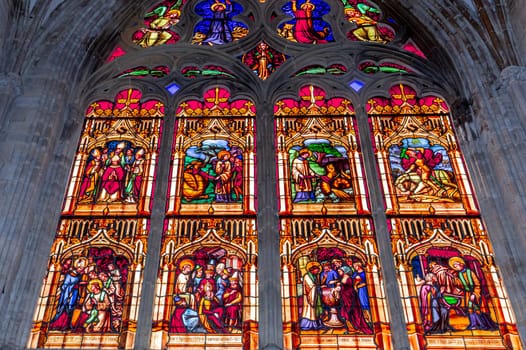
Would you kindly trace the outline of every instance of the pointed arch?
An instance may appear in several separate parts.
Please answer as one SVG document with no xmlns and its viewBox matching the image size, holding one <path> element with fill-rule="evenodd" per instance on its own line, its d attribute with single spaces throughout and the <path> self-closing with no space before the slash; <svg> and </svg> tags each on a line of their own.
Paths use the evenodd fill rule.
<svg viewBox="0 0 526 350">
<path fill-rule="evenodd" d="M 307 50 L 301 45 L 286 43 L 280 38 L 275 38 L 275 27 L 271 32 L 268 28 L 282 20 L 279 15 L 274 18 L 262 16 L 261 13 L 270 13 L 273 5 L 268 2 L 264 5 L 247 4 L 248 10 L 239 15 L 246 19 L 251 19 L 249 35 L 233 44 L 218 49 L 211 50 L 207 47 L 193 47 L 190 53 L 186 45 L 190 42 L 190 30 L 177 27 L 176 31 L 183 38 L 177 43 L 160 48 L 149 47 L 143 49 L 134 46 L 125 56 L 117 58 L 97 72 L 91 81 L 93 90 L 86 94 L 101 95 L 103 88 L 110 86 L 125 85 L 150 87 L 149 93 L 158 95 L 160 100 L 164 101 L 175 115 L 174 106 L 190 96 L 200 98 L 208 86 L 228 87 L 236 97 L 240 93 L 245 98 L 258 104 L 258 115 L 250 115 L 259 122 L 263 120 L 259 115 L 273 113 L 267 103 L 278 95 L 281 100 L 286 95 L 298 95 L 288 88 L 291 86 L 323 86 L 331 96 L 351 96 L 353 102 L 357 101 L 357 117 L 351 117 L 356 124 L 363 115 L 361 110 L 366 103 L 364 96 L 374 90 L 388 96 L 388 90 L 385 86 L 401 78 L 390 76 L 384 71 L 374 76 L 368 76 L 357 67 L 363 58 L 372 59 L 382 68 L 381 57 L 387 54 L 399 58 L 398 62 L 415 67 L 414 72 L 396 72 L 408 75 L 405 81 L 414 83 L 437 78 L 432 65 L 410 53 L 400 51 L 392 47 L 387 48 L 371 43 L 346 43 L 338 49 L 322 44 L 327 47 L 311 47 Z M 247 52 L 255 44 L 263 30 L 265 39 L 292 54 L 292 59 L 285 63 L 263 82 L 258 79 L 249 67 L 244 66 L 240 60 L 241 54 Z M 158 77 L 151 75 L 142 78 L 144 82 L 138 82 L 138 78 L 127 75 L 122 77 L 119 83 L 105 81 L 110 71 L 115 77 L 141 66 L 136 63 L 153 57 L 169 69 L 164 76 Z M 357 182 L 356 187 L 362 195 L 363 208 L 356 210 L 350 214 L 365 215 L 370 219 L 371 206 L 368 202 L 368 187 L 365 183 L 364 172 L 356 171 Z M 327 204 L 316 207 L 312 214 L 322 217 L 333 215 L 339 219 L 339 214 L 349 214 L 337 212 L 336 208 Z M 230 215 L 234 213 L 213 204 L 199 211 L 199 215 Z M 177 216 L 182 214 L 190 216 L 195 213 L 191 210 L 185 213 L 173 211 L 167 213 L 167 220 L 182 219 Z M 355 129 L 350 149 L 358 149 L 362 144 Z M 189 14 L 181 19 L 181 24 L 186 24 L 186 28 L 192 28 L 194 17 Z M 256 205 L 249 206 L 241 215 L 248 215 L 251 220 L 256 214 Z M 351 91 L 346 86 L 357 80 L 366 89 Z M 170 96 L 164 89 L 171 84 L 176 84 L 180 91 Z M 228 126 L 215 119 L 209 131 L 218 128 L 224 131 Z M 335 64 L 342 63 L 349 68 L 336 74 L 332 73 Z M 245 143 L 250 146 L 255 141 L 260 142 L 252 132 L 246 136 Z M 258 249 L 257 239 L 249 240 L 247 251 L 254 251 Z M 434 83 L 430 89 L 427 85 L 421 90 L 442 90 L 449 87 L 444 83 L 441 87 Z M 344 30 L 333 25 L 335 40 L 339 40 Z M 140 241 L 135 244 L 140 255 L 144 255 L 146 246 Z M 300 230 L 308 226 L 309 222 L 305 220 L 292 225 Z M 255 179 L 250 186 L 243 189 L 243 194 L 255 192 Z M 180 152 L 183 138 L 180 134 L 173 149 Z M 375 237 L 362 242 L 365 249 L 370 250 Z M 333 10 L 331 16 L 324 19 L 345 19 Z M 107 215 L 103 209 L 84 214 Z M 386 323 L 388 319 L 387 312 L 382 315 L 376 318 Z M 219 119 L 215 109 L 205 116 Z M 334 116 L 342 111 L 329 111 L 330 119 L 338 119 Z M 255 159 L 247 164 L 245 168 L 255 169 Z M 358 150 L 354 161 L 360 165 L 361 159 Z M 174 246 L 171 239 L 165 248 L 171 251 Z M 372 271 L 379 271 L 376 263 L 370 262 Z M 374 279 L 377 286 L 382 283 L 378 273 Z M 255 170 L 249 170 L 248 178 L 255 178 Z M 326 133 L 332 143 L 336 142 L 334 136 Z M 197 68 L 191 75 L 185 68 Z M 157 144 L 159 138 L 153 136 L 152 143 Z M 101 141 L 95 147 L 102 147 L 107 144 Z M 123 141 L 115 135 L 111 141 Z M 236 240 L 241 239 L 234 233 L 231 239 Z M 202 134 L 198 141 L 203 141 L 207 138 Z M 438 208 L 427 208 L 430 214 Z M 383 332 L 382 338 L 388 339 L 387 332 Z M 109 212 L 112 216 L 116 211 L 111 207 Z M 373 342 L 368 342 L 365 346 L 374 347 Z M 143 212 L 138 214 L 148 216 L 151 212 Z M 327 117 L 327 110 L 319 114 Z M 449 138 L 447 142 L 454 143 L 455 139 Z M 350 23 L 346 23 L 344 29 L 349 29 Z M 269 201 L 265 201 L 265 205 L 271 208 Z M 255 274 L 255 268 L 253 264 L 251 273 Z M 375 285 L 375 290 L 380 293 L 380 288 Z M 134 135 L 128 134 L 129 138 L 136 139 Z M 235 136 L 224 133 L 223 137 Z M 174 182 L 178 180 L 178 176 L 173 176 Z M 479 215 L 475 211 L 468 215 Z M 189 116 L 177 115 L 182 119 Z M 449 95 L 454 95 L 455 91 L 450 91 Z M 134 217 L 134 213 L 124 213 Z M 194 6 L 198 1 L 190 2 Z M 267 160 L 266 165 L 273 163 Z M 250 200 L 255 203 L 256 197 Z M 363 136 L 364 129 L 362 126 L 361 131 Z M 323 62 L 320 67 L 318 60 Z M 331 26 L 337 22 L 331 21 Z M 240 228 L 232 223 L 234 228 Z M 510 334 L 514 332 L 511 326 Z M 198 113 L 192 117 L 199 117 Z M 355 223 L 349 227 L 356 227 Z M 303 235 L 309 236 L 308 232 Z M 338 5 L 333 8 L 342 7 Z M 342 94 L 337 93 L 341 90 Z"/>
</svg>

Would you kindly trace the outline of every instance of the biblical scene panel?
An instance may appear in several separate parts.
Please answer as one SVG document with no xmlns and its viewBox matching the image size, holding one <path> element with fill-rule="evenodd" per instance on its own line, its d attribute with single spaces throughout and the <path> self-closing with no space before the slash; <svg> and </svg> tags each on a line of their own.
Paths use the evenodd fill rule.
<svg viewBox="0 0 526 350">
<path fill-rule="evenodd" d="M 450 122 L 447 107 L 444 101 L 435 96 L 417 99 L 415 91 L 406 86 L 400 85 L 391 89 L 392 99 L 375 98 L 368 101 L 371 128 L 375 143 L 375 152 L 385 197 L 387 214 L 414 214 L 418 213 L 458 215 L 478 213 L 477 207 L 462 156 Z"/>
<path fill-rule="evenodd" d="M 174 142 L 171 179 L 169 190 L 168 214 L 255 214 L 255 132 L 253 106 L 250 101 L 244 100 L 233 101 L 230 105 L 219 106 L 228 102 L 227 90 L 213 89 L 205 94 L 205 102 L 189 101 L 182 104 L 178 112 Z M 221 116 L 215 116 L 216 111 Z"/>
<path fill-rule="evenodd" d="M 293 0 L 286 3 L 282 8 L 283 13 L 293 18 L 292 20 L 284 22 L 278 26 L 278 34 L 285 39 L 295 42 L 307 44 L 322 44 L 334 41 L 332 30 L 329 24 L 322 17 L 330 12 L 330 7 L 326 2 L 319 0 Z"/>
<path fill-rule="evenodd" d="M 522 349 L 517 333 L 516 324 L 510 304 L 493 258 L 493 252 L 486 232 L 480 219 L 451 218 L 447 219 L 389 219 L 389 226 L 400 286 L 410 338 L 415 349 L 446 349 Z"/>
<path fill-rule="evenodd" d="M 215 219 L 211 217 L 206 219 L 192 218 L 167 219 L 161 251 L 161 259 L 157 282 L 153 321 L 153 331 L 151 347 L 155 349 L 208 349 L 212 348 L 243 349 L 257 349 L 258 292 L 257 275 L 257 248 L 258 242 L 255 219 Z"/>
<path fill-rule="evenodd" d="M 130 89 L 117 94 L 115 102 L 105 101 L 97 101 L 89 107 L 72 173 L 71 181 L 67 193 L 62 214 L 73 215 L 146 215 L 150 213 L 153 187 L 164 109 L 160 101 L 152 100 L 141 103 L 141 92 Z"/>
<path fill-rule="evenodd" d="M 275 124 L 278 153 L 277 157 L 278 169 L 278 183 L 280 214 L 362 214 L 368 212 L 367 199 L 356 129 L 349 100 L 339 99 L 325 100 L 321 90 L 311 87 L 310 92 L 300 103 L 293 100 L 282 100 L 277 103 Z M 337 109 L 343 109 L 349 115 L 332 115 L 328 113 Z M 310 98 L 314 106 L 300 106 L 306 102 L 311 103 Z M 289 112 L 290 117 L 279 117 Z M 317 110 L 322 115 L 314 115 Z M 299 114 L 302 110 L 305 114 Z"/>
<path fill-rule="evenodd" d="M 395 32 L 390 25 L 388 25 L 382 21 L 382 14 L 380 9 L 374 2 L 358 0 L 341 0 L 344 7 L 344 13 L 348 21 L 352 23 L 355 27 L 347 35 L 350 40 L 370 42 L 375 42 L 385 44 L 393 40 L 395 36 Z"/>
<path fill-rule="evenodd" d="M 304 219 L 281 219 L 280 239 L 282 262 L 282 286 L 285 349 L 311 349 L 315 348 L 336 349 L 391 349 L 389 323 L 386 300 L 381 275 L 376 240 L 371 221 L 367 219 L 338 219 L 334 218 Z"/>
<path fill-rule="evenodd" d="M 243 38 L 248 35 L 248 26 L 240 21 L 236 21 L 234 17 L 242 13 L 244 8 L 238 3 L 228 0 L 207 0 L 197 4 L 195 8 L 195 12 L 204 19 L 196 24 L 194 31 L 194 35 L 192 39 L 192 44 L 203 45 L 223 45 Z"/>
<path fill-rule="evenodd" d="M 73 219 L 61 221 L 51 251 L 49 264 L 34 317 L 34 322 L 28 347 L 102 349 L 133 348 L 143 274 L 143 269 L 149 231 L 149 222 L 145 219 Z"/>
<path fill-rule="evenodd" d="M 173 31 L 173 27 L 179 22 L 181 15 L 181 8 L 185 1 L 186 0 L 166 0 L 161 2 L 149 10 L 144 16 L 144 26 L 142 27 L 134 33 L 132 39 L 135 44 L 144 48 L 176 43 L 179 39 L 179 35 Z"/>
</svg>

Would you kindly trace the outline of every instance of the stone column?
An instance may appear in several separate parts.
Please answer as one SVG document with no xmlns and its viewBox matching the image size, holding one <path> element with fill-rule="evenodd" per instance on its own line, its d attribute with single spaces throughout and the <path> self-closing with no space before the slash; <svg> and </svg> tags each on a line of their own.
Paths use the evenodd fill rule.
<svg viewBox="0 0 526 350">
<path fill-rule="evenodd" d="M 526 183 L 526 67 L 511 66 L 504 69 L 495 85 L 495 91 L 487 90 L 493 96 L 488 99 L 482 98 L 478 92 L 473 97 L 481 107 L 475 114 L 476 121 L 480 126 L 480 131 L 476 138 L 468 139 L 466 133 L 461 133 L 461 143 L 484 219 L 495 252 L 496 262 L 513 306 L 518 327 L 524 342 L 526 335 L 526 256 Z"/>
<path fill-rule="evenodd" d="M 5 316 L 0 324 L 0 343 L 9 348 L 23 348 L 28 338 L 34 309 L 48 260 L 50 248 L 56 229 L 70 165 L 73 158 L 81 126 L 82 117 L 81 112 L 67 104 L 73 85 L 66 76 L 59 76 L 41 68 L 38 74 L 22 77 L 20 84 L 16 83 L 18 78 L 8 75 L 8 89 L 4 89 L 0 95 L 0 116 L 2 121 L 0 135 L 0 229 L 0 262 L 0 306 Z"/>
</svg>

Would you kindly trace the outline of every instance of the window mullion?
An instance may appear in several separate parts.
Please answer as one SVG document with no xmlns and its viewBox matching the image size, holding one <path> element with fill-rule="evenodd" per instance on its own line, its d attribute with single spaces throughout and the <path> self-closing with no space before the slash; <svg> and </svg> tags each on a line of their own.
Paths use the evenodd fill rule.
<svg viewBox="0 0 526 350">
<path fill-rule="evenodd" d="M 391 252 L 391 245 L 389 233 L 387 225 L 387 217 L 384 208 L 384 202 L 380 183 L 380 179 L 378 175 L 368 119 L 362 105 L 356 105 L 356 116 L 364 165 L 369 193 L 369 197 L 377 240 L 379 254 L 383 271 L 382 275 L 387 296 L 390 322 L 393 344 L 395 349 L 409 349 L 408 337 L 406 327 L 406 321 L 404 317 L 404 309 L 402 304 L 393 256 Z"/>
</svg>

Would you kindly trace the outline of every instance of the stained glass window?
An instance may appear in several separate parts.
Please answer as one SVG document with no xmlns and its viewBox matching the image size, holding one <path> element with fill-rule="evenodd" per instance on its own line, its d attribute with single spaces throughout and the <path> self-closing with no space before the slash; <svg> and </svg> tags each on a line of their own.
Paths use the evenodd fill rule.
<svg viewBox="0 0 526 350">
<path fill-rule="evenodd" d="M 428 80 L 426 56 L 401 23 L 370 0 L 287 0 L 283 1 L 209 0 L 164 0 L 144 10 L 111 53 L 103 69 L 115 85 L 133 82 L 142 88 L 118 88 L 114 98 L 96 100 L 88 106 L 34 320 L 28 347 L 131 349 L 142 335 L 153 349 L 256 349 L 267 344 L 260 337 L 260 314 L 282 311 L 282 323 L 273 326 L 285 349 L 392 349 L 393 312 L 404 313 L 411 349 L 467 349 L 482 345 L 491 349 L 521 348 L 513 315 L 452 124 L 449 105 L 438 93 L 423 94 L 401 79 L 409 79 L 418 87 Z M 280 268 L 269 274 L 281 289 L 281 302 L 271 310 L 260 310 L 259 277 L 272 262 L 259 260 L 261 247 L 273 249 Z M 137 330 L 142 288 L 149 288 L 154 297 L 151 329 Z M 268 146 L 262 166 L 276 172 L 271 179 L 257 177 L 256 144 Z M 149 241 L 158 243 L 155 274 L 143 276 Z M 275 178 L 277 197 L 260 201 L 256 190 Z M 398 281 L 402 304 L 389 303 L 385 283 Z M 169 130 L 163 130 L 165 107 L 160 95 L 174 115 Z M 159 152 L 162 131 L 172 139 L 172 147 Z M 153 194 L 157 183 L 166 200 L 158 197 L 154 218 Z M 274 224 L 269 231 L 258 219 L 258 215 Z M 164 177 L 156 179 L 157 166 L 163 166 Z M 272 212 L 258 213 L 258 207 L 271 208 Z M 398 81 L 389 88 L 383 88 L 386 81 Z M 256 121 L 267 128 L 256 131 Z M 260 131 L 267 139 L 256 139 Z"/>
<path fill-rule="evenodd" d="M 370 214 L 353 107 L 349 100 L 342 98 L 327 98 L 324 90 L 312 85 L 301 88 L 298 99 L 283 99 L 276 102 L 275 109 L 280 225 L 280 240 L 282 260 L 282 288 L 285 348 L 296 348 L 332 346 L 343 349 L 359 346 L 365 348 L 380 346 L 385 349 L 391 348 L 385 297 L 382 284 L 374 229 L 371 220 L 356 216 Z"/>
<path fill-rule="evenodd" d="M 369 100 L 368 111 L 371 116 L 370 120 L 374 138 L 380 173 L 385 194 L 386 210 L 388 214 L 408 214 L 431 213 L 455 215 L 462 214 L 477 214 L 478 211 L 458 145 L 449 120 L 449 110 L 444 100 L 436 96 L 417 97 L 416 92 L 409 86 L 400 84 L 391 88 L 391 99 L 375 98 Z"/>
<path fill-rule="evenodd" d="M 212 346 L 221 347 L 226 344 L 232 349 L 253 349 L 257 343 L 258 298 L 257 281 L 257 254 L 258 240 L 255 216 L 256 211 L 255 186 L 255 107 L 251 101 L 244 99 L 232 99 L 228 90 L 218 87 L 206 91 L 202 99 L 187 100 L 180 104 L 177 110 L 177 119 L 174 141 L 166 220 L 162 245 L 153 323 L 152 348 L 179 348 L 183 346 L 194 349 L 204 349 Z"/>
<path fill-rule="evenodd" d="M 135 334 L 149 231 L 149 220 L 160 136 L 164 113 L 164 105 L 157 100 L 143 98 L 141 91 L 134 89 L 120 91 L 113 101 L 101 100 L 92 103 L 88 108 L 63 208 L 62 215 L 51 251 L 48 268 L 35 314 L 29 347 L 74 348 L 133 348 Z"/>
<path fill-rule="evenodd" d="M 344 6 L 344 12 L 346 19 L 356 27 L 347 34 L 349 39 L 357 41 L 375 42 L 384 44 L 393 40 L 395 36 L 395 31 L 387 24 L 381 21 L 381 11 L 377 5 L 369 1 L 353 0 L 340 0 Z"/>
<path fill-rule="evenodd" d="M 409 336 L 416 349 L 463 349 L 483 344 L 488 348 L 519 348 L 515 322 L 494 261 L 492 248 L 488 235 L 480 218 L 473 192 L 457 141 L 451 126 L 448 104 L 440 97 L 431 95 L 419 97 L 416 91 L 407 85 L 399 84 L 390 89 L 391 98 L 371 98 L 368 103 L 371 130 L 374 138 L 379 174 L 382 182 L 392 249 L 396 265 Z"/>
<path fill-rule="evenodd" d="M 242 62 L 253 70 L 256 75 L 263 80 L 267 79 L 278 68 L 286 61 L 286 56 L 271 47 L 265 41 L 259 42 L 255 48 L 242 56 Z"/>
</svg>

